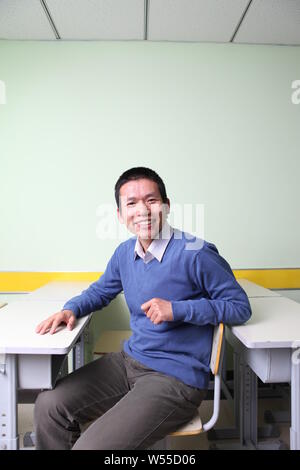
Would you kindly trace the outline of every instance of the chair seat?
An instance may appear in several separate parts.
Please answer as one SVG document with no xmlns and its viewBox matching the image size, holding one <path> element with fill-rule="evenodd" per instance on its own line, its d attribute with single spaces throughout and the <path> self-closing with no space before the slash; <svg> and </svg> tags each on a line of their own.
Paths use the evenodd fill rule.
<svg viewBox="0 0 300 470">
<path fill-rule="evenodd" d="M 169 436 L 179 436 L 196 435 L 204 431 L 203 430 L 201 419 L 198 410 L 197 412 L 190 422 L 182 426 L 176 431 L 172 433 L 169 434 Z"/>
</svg>

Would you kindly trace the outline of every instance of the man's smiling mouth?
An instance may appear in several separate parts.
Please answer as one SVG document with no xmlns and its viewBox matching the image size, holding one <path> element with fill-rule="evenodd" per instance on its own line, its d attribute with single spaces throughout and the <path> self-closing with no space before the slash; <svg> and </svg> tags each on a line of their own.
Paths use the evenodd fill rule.
<svg viewBox="0 0 300 470">
<path fill-rule="evenodd" d="M 144 221 L 135 222 L 135 225 L 147 226 L 152 224 L 153 221 L 151 220 L 142 220 Z"/>
</svg>

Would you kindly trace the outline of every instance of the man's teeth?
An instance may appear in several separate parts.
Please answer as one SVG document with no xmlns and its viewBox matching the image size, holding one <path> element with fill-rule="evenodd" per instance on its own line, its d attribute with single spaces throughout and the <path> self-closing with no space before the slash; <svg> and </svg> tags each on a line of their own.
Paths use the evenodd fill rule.
<svg viewBox="0 0 300 470">
<path fill-rule="evenodd" d="M 143 226 L 147 226 L 151 224 L 151 221 L 140 221 L 142 222 L 138 222 L 136 223 Z"/>
</svg>

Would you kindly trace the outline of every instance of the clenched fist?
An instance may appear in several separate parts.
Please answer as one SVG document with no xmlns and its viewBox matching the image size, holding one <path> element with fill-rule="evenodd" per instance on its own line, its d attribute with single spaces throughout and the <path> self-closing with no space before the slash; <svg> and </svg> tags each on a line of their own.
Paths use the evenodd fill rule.
<svg viewBox="0 0 300 470">
<path fill-rule="evenodd" d="M 170 301 L 165 300 L 158 298 L 153 298 L 141 305 L 141 309 L 142 309 L 150 320 L 155 324 L 159 324 L 165 321 L 173 321 L 174 317 L 173 316 L 172 305 Z"/>
</svg>

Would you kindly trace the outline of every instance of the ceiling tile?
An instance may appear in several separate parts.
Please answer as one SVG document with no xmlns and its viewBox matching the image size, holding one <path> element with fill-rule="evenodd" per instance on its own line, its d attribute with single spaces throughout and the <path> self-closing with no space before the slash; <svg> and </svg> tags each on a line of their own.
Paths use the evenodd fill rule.
<svg viewBox="0 0 300 470">
<path fill-rule="evenodd" d="M 233 42 L 248 43 L 296 45 L 300 45 L 300 0 L 254 0 L 251 4 L 239 29 Z"/>
<path fill-rule="evenodd" d="M 219 42 L 226 42 L 230 41 L 239 22 L 250 0 L 162 0 L 149 0 L 148 15 L 148 39 L 153 40 L 192 41 Z"/>
<path fill-rule="evenodd" d="M 47 0 L 48 9 L 60 35 L 61 39 L 94 40 L 100 39 L 109 40 L 131 40 L 144 39 L 145 20 L 144 5 L 144 0 Z"/>
<path fill-rule="evenodd" d="M 0 39 L 51 39 L 55 39 L 55 35 L 39 0 L 0 0 Z"/>
</svg>

